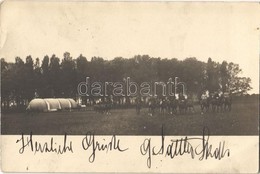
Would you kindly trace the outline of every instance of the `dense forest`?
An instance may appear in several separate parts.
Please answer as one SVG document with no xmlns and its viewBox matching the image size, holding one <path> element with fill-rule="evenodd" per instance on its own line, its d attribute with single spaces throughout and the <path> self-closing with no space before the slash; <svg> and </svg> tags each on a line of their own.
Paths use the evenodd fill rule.
<svg viewBox="0 0 260 174">
<path fill-rule="evenodd" d="M 34 59 L 30 56 L 26 57 L 25 62 L 20 57 L 16 57 L 14 63 L 6 62 L 4 58 L 1 59 L 1 103 L 2 109 L 10 108 L 10 102 L 16 103 L 17 107 L 22 107 L 32 99 L 36 97 L 45 98 L 51 98 L 55 97 L 66 98 L 76 98 L 78 94 L 77 87 L 80 82 L 85 81 L 86 77 L 90 77 L 94 81 L 103 82 L 108 81 L 113 82 L 120 81 L 129 76 L 132 80 L 138 83 L 145 81 L 162 81 L 166 82 L 170 78 L 178 77 L 181 81 L 186 83 L 188 93 L 193 94 L 200 95 L 203 90 L 207 90 L 213 92 L 218 90 L 232 92 L 233 95 L 242 95 L 247 93 L 251 88 L 251 79 L 247 77 L 240 77 L 241 70 L 238 64 L 224 61 L 220 63 L 216 62 L 209 58 L 207 62 L 200 61 L 193 57 L 183 60 L 179 60 L 175 58 L 157 58 L 146 55 L 138 55 L 131 58 L 116 57 L 112 60 L 106 60 L 101 57 L 94 57 L 88 59 L 82 55 L 76 58 L 72 58 L 69 52 L 65 52 L 62 59 L 54 55 L 50 57 L 46 55 L 41 62 L 39 58 Z"/>
</svg>

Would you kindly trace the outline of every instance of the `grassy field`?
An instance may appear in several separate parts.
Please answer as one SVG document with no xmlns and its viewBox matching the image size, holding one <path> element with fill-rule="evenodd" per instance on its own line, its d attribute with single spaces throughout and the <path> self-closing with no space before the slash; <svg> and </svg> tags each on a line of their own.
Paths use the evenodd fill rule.
<svg viewBox="0 0 260 174">
<path fill-rule="evenodd" d="M 72 135 L 83 135 L 89 131 L 93 132 L 97 135 L 110 135 L 114 134 L 119 135 L 160 135 L 162 125 L 163 125 L 165 135 L 201 135 L 204 126 L 208 127 L 211 135 L 258 135 L 259 114 L 258 109 L 259 105 L 256 99 L 248 101 L 244 100 L 244 101 L 239 100 L 234 102 L 232 108 L 232 112 L 216 113 L 212 113 L 212 112 L 201 114 L 199 106 L 195 106 L 195 113 L 191 113 L 183 115 L 167 115 L 169 114 L 162 115 L 156 112 L 154 116 L 149 116 L 147 108 L 143 108 L 140 115 L 136 115 L 135 109 L 120 109 L 112 110 L 110 115 L 96 113 L 93 111 L 84 111 L 60 112 L 29 114 L 24 113 L 8 114 L 2 114 L 1 119 L 1 128 L 2 134 L 29 134 L 31 131 L 33 134 L 44 135 L 60 135 L 66 133 Z"/>
</svg>

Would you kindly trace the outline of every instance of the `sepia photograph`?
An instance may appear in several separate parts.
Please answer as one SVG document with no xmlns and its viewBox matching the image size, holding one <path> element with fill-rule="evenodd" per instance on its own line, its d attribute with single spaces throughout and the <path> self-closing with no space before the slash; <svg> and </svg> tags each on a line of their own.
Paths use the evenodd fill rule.
<svg viewBox="0 0 260 174">
<path fill-rule="evenodd" d="M 46 3 L 40 2 L 27 4 L 21 8 L 26 3 L 10 1 L 3 4 L 19 8 L 16 12 L 20 19 L 16 20 L 12 19 L 13 11 L 3 11 L 3 25 L 1 56 L 1 108 L 2 134 L 28 134 L 32 132 L 39 135 L 52 134 L 68 134 L 81 135 L 88 131 L 92 131 L 100 135 L 155 135 L 160 133 L 161 126 L 164 125 L 165 133 L 171 135 L 193 135 L 200 134 L 203 127 L 208 126 L 214 135 L 258 135 L 258 111 L 259 61 L 258 57 L 253 57 L 254 52 L 259 52 L 259 45 L 251 45 L 249 34 L 255 35 L 255 40 L 259 40 L 259 22 L 253 18 L 240 21 L 239 17 L 247 17 L 243 14 L 232 20 L 230 11 L 231 5 L 225 4 L 224 14 L 218 11 L 202 12 L 203 6 L 195 3 L 190 3 L 195 7 L 190 11 L 184 11 L 189 4 L 171 3 L 162 3 L 158 6 L 163 10 L 169 8 L 163 12 L 151 9 L 143 11 L 146 6 L 143 2 L 140 8 L 138 3 L 124 3 L 117 9 L 117 3 L 107 3 L 109 8 L 99 11 L 97 3 L 83 3 L 87 10 L 76 3 L 64 3 L 64 14 L 55 10 L 59 4 L 54 2 Z M 201 13 L 202 18 L 193 18 L 193 13 Z M 95 16 L 90 15 L 96 10 Z M 47 7 L 48 13 L 44 13 Z M 202 15 L 206 13 L 212 16 Z M 237 25 L 234 29 L 231 25 Z"/>
<path fill-rule="evenodd" d="M 183 136 L 185 138 L 172 141 L 171 147 L 178 141 L 188 143 L 186 153 L 191 154 L 192 159 L 200 154 L 199 160 L 210 158 L 221 160 L 235 154 L 228 147 L 228 141 L 214 144 L 218 149 L 211 153 L 211 145 L 209 145 L 209 137 L 259 137 L 259 67 L 260 45 L 260 4 L 255 2 L 228 3 L 224 2 L 100 2 L 74 1 L 2 1 L 0 15 L 1 101 L 1 134 L 5 136 L 16 136 L 17 141 L 11 142 L 17 146 L 16 151 L 20 155 L 29 151 L 45 153 L 50 151 L 60 154 L 73 152 L 72 140 L 69 145 L 69 136 L 85 136 L 81 143 L 84 150 L 88 150 L 95 136 L 113 137 L 108 143 L 101 145 L 96 141 L 96 149 L 107 152 L 113 150 L 123 152 L 132 149 L 122 145 L 118 137 L 134 139 L 146 136 L 159 137 L 158 142 L 166 143 L 165 137 Z M 51 137 L 51 150 L 46 143 L 42 146 L 31 136 L 55 136 L 64 137 L 64 145 L 53 149 L 54 141 Z M 193 149 L 188 136 L 202 136 L 203 150 L 198 152 L 197 147 Z M 150 147 L 151 139 L 145 139 L 140 147 L 141 155 L 147 155 Z M 144 165 L 148 168 L 153 167 L 154 163 L 150 155 Z M 162 149 L 152 148 L 152 155 L 166 152 Z M 95 162 L 95 150 L 88 159 L 90 163 Z M 167 150 L 165 156 L 181 155 Z M 227 168 L 228 172 L 242 172 Z M 18 171 L 29 171 L 28 166 Z M 202 152 L 208 145 L 206 155 Z M 258 146 L 253 146 L 257 149 L 252 153 L 257 153 Z M 189 169 L 177 172 L 190 172 Z M 257 163 L 258 157 L 252 159 Z M 126 170 L 132 172 L 138 170 Z"/>
</svg>

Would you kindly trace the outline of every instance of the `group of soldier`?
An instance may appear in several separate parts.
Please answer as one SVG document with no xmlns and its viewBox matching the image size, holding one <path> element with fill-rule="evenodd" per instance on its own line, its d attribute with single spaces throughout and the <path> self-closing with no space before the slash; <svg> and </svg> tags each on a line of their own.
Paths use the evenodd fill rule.
<svg viewBox="0 0 260 174">
<path fill-rule="evenodd" d="M 185 97 L 181 92 L 178 96 L 178 98 L 175 96 L 168 97 L 158 98 L 153 97 L 149 98 L 148 103 L 148 114 L 152 116 L 157 111 L 155 110 L 159 109 L 160 114 L 177 114 L 179 110 L 179 113 L 185 113 L 189 111 L 194 112 L 194 110 L 193 101 L 191 97 Z M 137 114 L 141 113 L 140 112 L 140 102 L 137 102 L 136 105 Z"/>
<path fill-rule="evenodd" d="M 141 114 L 141 109 L 148 106 L 148 115 L 153 116 L 158 110 L 160 114 L 178 114 L 193 113 L 195 112 L 194 105 L 194 101 L 190 95 L 184 95 L 181 93 L 176 96 L 164 97 L 150 97 L 146 102 L 140 97 L 136 97 L 134 103 L 137 115 Z M 210 94 L 206 91 L 204 91 L 199 99 L 199 103 L 201 110 L 202 114 L 211 110 L 212 112 L 216 112 L 231 111 L 231 105 L 232 101 L 230 93 L 221 93 L 217 92 Z M 105 100 L 101 102 L 96 104 L 95 104 L 93 108 L 95 112 L 101 113 L 110 114 L 110 111 L 113 107 L 113 102 L 110 100 Z"/>
<path fill-rule="evenodd" d="M 161 98 L 162 99 L 155 98 L 153 97 L 149 99 L 148 106 L 148 114 L 152 116 L 159 108 L 159 114 L 178 114 L 193 113 L 195 112 L 194 105 L 194 101 L 191 96 L 187 95 L 188 96 L 184 96 L 181 92 L 176 98 L 176 96 Z M 231 107 L 232 101 L 231 94 L 226 92 L 226 93 L 217 92 L 210 94 L 206 91 L 204 91 L 199 99 L 199 103 L 201 112 L 202 114 L 211 110 L 213 112 L 218 112 L 231 111 Z M 137 114 L 140 114 L 141 106 L 141 100 L 137 98 L 136 106 L 136 110 Z"/>
<path fill-rule="evenodd" d="M 229 92 L 224 92 L 224 93 L 217 91 L 219 92 L 212 93 L 210 94 L 206 91 L 202 94 L 200 102 L 202 112 L 208 112 L 211 105 L 211 109 L 213 112 L 230 111 L 231 111 L 232 100 L 231 93 Z"/>
</svg>

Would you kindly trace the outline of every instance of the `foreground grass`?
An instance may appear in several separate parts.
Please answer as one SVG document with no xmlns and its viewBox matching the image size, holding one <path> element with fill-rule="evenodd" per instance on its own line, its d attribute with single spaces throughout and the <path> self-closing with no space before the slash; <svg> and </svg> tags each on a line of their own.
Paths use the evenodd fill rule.
<svg viewBox="0 0 260 174">
<path fill-rule="evenodd" d="M 136 115 L 135 109 L 122 109 L 112 110 L 110 115 L 96 113 L 92 111 L 54 112 L 50 113 L 27 114 L 23 113 L 2 115 L 1 121 L 1 126 L 2 134 L 29 134 L 31 131 L 33 134 L 44 135 L 60 135 L 65 133 L 73 135 L 81 135 L 85 134 L 89 131 L 93 132 L 98 135 L 110 135 L 114 134 L 119 135 L 160 135 L 162 126 L 163 125 L 165 135 L 201 135 L 202 133 L 203 127 L 208 127 L 211 135 L 258 135 L 258 101 L 252 101 L 248 102 L 242 101 L 238 101 L 233 104 L 231 112 L 217 113 L 212 113 L 212 112 L 201 114 L 199 106 L 195 106 L 195 113 L 171 115 L 167 114 L 163 115 L 158 113 L 158 110 L 153 116 L 149 116 L 147 108 L 142 109 L 140 115 Z"/>
</svg>

